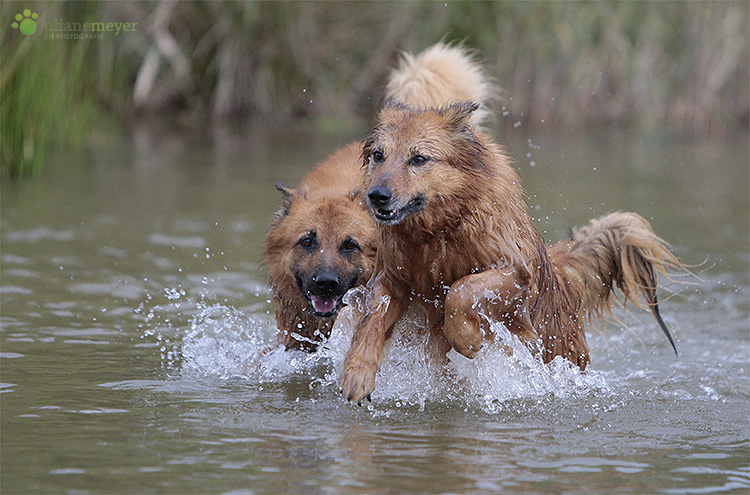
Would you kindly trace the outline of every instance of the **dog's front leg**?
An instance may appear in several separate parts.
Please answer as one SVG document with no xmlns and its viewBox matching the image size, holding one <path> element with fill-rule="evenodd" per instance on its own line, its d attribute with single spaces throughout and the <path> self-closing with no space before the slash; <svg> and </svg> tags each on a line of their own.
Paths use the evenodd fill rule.
<svg viewBox="0 0 750 495">
<path fill-rule="evenodd" d="M 529 277 L 527 271 L 508 269 L 507 273 L 499 269 L 490 269 L 483 272 L 469 275 L 458 280 L 452 285 L 446 296 L 444 334 L 450 344 L 456 351 L 469 358 L 473 358 L 481 347 L 483 338 L 482 330 L 488 331 L 484 321 L 480 316 L 480 311 L 492 319 L 502 323 L 525 343 L 536 342 L 539 338 L 532 325 L 528 309 L 529 287 Z"/>
<path fill-rule="evenodd" d="M 385 341 L 392 327 L 402 312 L 402 303 L 387 286 L 384 273 L 380 272 L 368 285 L 370 289 L 367 300 L 367 309 L 355 328 L 350 348 L 345 359 L 343 368 L 340 378 L 340 387 L 345 397 L 350 401 L 359 403 L 363 398 L 368 397 L 374 389 L 375 376 L 382 357 Z"/>
</svg>

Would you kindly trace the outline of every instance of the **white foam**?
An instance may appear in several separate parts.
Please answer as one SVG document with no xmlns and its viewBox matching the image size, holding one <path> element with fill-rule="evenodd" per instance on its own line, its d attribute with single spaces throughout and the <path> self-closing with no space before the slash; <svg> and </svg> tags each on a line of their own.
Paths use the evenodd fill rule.
<svg viewBox="0 0 750 495">
<path fill-rule="evenodd" d="M 386 347 L 380 369 L 376 377 L 373 399 L 395 400 L 403 403 L 417 405 L 423 408 L 427 402 L 462 402 L 489 412 L 500 412 L 504 402 L 515 399 L 547 396 L 570 397 L 608 390 L 603 375 L 592 371 L 583 372 L 576 366 L 560 357 L 546 364 L 500 323 L 490 322 L 492 336 L 486 338 L 482 348 L 473 359 L 469 359 L 452 350 L 448 354 L 448 360 L 437 359 L 429 346 L 424 318 L 412 312 L 395 327 L 390 344 Z M 336 373 L 340 370 L 353 332 L 352 318 L 346 309 L 335 325 L 329 344 L 329 350 Z"/>
<path fill-rule="evenodd" d="M 545 364 L 501 324 L 491 323 L 492 337 L 488 337 L 475 359 L 468 359 L 451 350 L 446 359 L 436 357 L 428 341 L 424 317 L 414 310 L 398 323 L 386 347 L 372 397 L 375 402 L 417 406 L 422 410 L 430 404 L 460 403 L 469 408 L 479 408 L 489 413 L 502 412 L 510 400 L 548 396 L 563 397 L 579 396 L 608 390 L 603 375 L 594 371 L 582 371 L 561 357 Z M 338 376 L 348 350 L 356 321 L 356 301 L 349 297 L 350 306 L 343 308 L 329 339 L 317 353 L 289 352 L 275 345 L 275 331 L 265 318 L 247 315 L 231 306 L 199 302 L 187 329 L 171 329 L 174 351 L 161 351 L 167 367 L 176 368 L 183 377 L 209 377 L 222 380 L 237 379 L 283 383 L 300 375 L 329 389 L 336 395 L 338 391 Z"/>
</svg>

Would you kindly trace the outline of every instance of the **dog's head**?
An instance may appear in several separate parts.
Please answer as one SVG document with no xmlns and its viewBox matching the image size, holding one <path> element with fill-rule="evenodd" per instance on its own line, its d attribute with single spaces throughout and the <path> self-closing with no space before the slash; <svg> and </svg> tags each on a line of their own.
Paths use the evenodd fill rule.
<svg viewBox="0 0 750 495">
<path fill-rule="evenodd" d="M 387 102 L 379 116 L 378 123 L 371 134 L 364 142 L 363 159 L 366 170 L 365 187 L 367 202 L 375 219 L 381 224 L 396 225 L 437 203 L 449 201 L 454 192 L 463 187 L 467 180 L 481 170 L 485 151 L 478 141 L 470 120 L 471 115 L 479 106 L 471 102 L 455 103 L 438 109 L 415 109 L 397 102 Z"/>
<path fill-rule="evenodd" d="M 322 318 L 334 317 L 341 305 L 343 295 L 351 288 L 366 281 L 372 271 L 376 242 L 376 231 L 357 192 L 331 197 L 323 196 L 309 197 L 304 190 L 291 189 L 277 183 L 277 188 L 283 195 L 283 205 L 268 235 L 266 248 L 268 269 L 275 286 L 291 290 L 296 286 L 298 305 L 306 304 L 313 315 Z"/>
</svg>

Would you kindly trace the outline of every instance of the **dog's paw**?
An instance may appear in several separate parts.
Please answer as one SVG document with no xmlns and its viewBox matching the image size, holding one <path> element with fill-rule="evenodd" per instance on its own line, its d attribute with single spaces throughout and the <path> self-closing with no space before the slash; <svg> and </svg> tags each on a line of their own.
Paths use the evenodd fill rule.
<svg viewBox="0 0 750 495">
<path fill-rule="evenodd" d="M 452 347 L 459 353 L 470 359 L 473 359 L 482 346 L 483 339 L 483 335 L 479 327 L 478 322 L 470 321 L 466 318 L 454 317 L 448 317 L 445 322 L 444 327 L 444 335 Z"/>
<path fill-rule="evenodd" d="M 355 402 L 360 405 L 363 398 L 370 400 L 370 395 L 374 389 L 376 370 L 376 366 L 372 365 L 365 365 L 357 363 L 345 364 L 345 366 L 340 377 L 340 389 L 346 399 L 351 402 Z"/>
</svg>

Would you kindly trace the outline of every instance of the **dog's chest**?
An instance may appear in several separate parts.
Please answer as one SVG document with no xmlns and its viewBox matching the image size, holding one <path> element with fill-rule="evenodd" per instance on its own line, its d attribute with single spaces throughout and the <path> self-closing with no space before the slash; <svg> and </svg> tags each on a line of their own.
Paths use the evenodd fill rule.
<svg viewBox="0 0 750 495">
<path fill-rule="evenodd" d="M 446 235 L 425 240 L 397 238 L 381 245 L 381 249 L 386 249 L 384 259 L 389 278 L 400 285 L 409 293 L 440 304 L 451 285 L 459 279 L 472 273 L 482 271 L 494 263 L 485 253 L 478 254 L 470 245 L 460 245 Z"/>
</svg>

